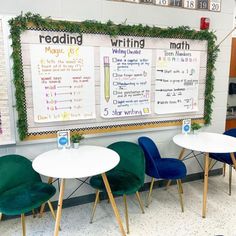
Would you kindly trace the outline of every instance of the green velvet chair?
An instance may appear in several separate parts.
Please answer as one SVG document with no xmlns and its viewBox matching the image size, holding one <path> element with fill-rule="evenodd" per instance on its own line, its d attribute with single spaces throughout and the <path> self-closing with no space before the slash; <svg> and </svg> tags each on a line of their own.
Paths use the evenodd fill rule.
<svg viewBox="0 0 236 236">
<path fill-rule="evenodd" d="M 33 170 L 31 161 L 24 157 L 19 155 L 7 155 L 0 157 L 0 213 L 7 215 L 21 215 L 22 228 L 23 232 L 23 236 L 27 235 L 26 234 L 25 223 L 25 213 L 32 211 L 37 208 L 41 206 L 43 203 L 48 202 L 51 211 L 55 220 L 55 215 L 51 204 L 48 200 L 55 194 L 56 190 L 55 187 L 49 184 L 42 182 L 39 174 Z"/>
<path fill-rule="evenodd" d="M 123 195 L 125 207 L 125 215 L 126 219 L 127 233 L 129 233 L 128 213 L 127 206 L 126 195 L 134 194 L 135 193 L 142 211 L 144 214 L 143 204 L 140 197 L 138 190 L 142 187 L 144 183 L 145 171 L 145 160 L 143 152 L 141 148 L 135 143 L 127 142 L 121 141 L 123 142 L 117 142 L 112 144 L 107 147 L 117 152 L 120 157 L 120 161 L 118 165 L 114 168 L 106 173 L 113 195 L 117 196 L 121 196 Z M 106 191 L 101 175 L 98 175 L 91 178 L 90 181 L 91 186 L 98 190 L 96 192 L 96 197 L 94 205 L 92 212 L 91 221 L 92 222 L 96 208 L 99 198 L 99 193 Z"/>
</svg>

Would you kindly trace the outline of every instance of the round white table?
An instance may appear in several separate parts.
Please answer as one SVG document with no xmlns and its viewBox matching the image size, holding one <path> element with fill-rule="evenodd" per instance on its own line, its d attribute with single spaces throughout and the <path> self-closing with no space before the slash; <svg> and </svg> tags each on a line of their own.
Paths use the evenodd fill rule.
<svg viewBox="0 0 236 236">
<path fill-rule="evenodd" d="M 173 142 L 179 146 L 183 148 L 180 154 L 179 159 L 182 159 L 185 149 L 187 149 L 195 151 L 203 152 L 205 153 L 204 166 L 204 185 L 203 200 L 202 217 L 205 218 L 206 216 L 206 207 L 207 199 L 208 183 L 209 161 L 209 153 L 230 153 L 231 158 L 234 165 L 234 168 L 236 168 L 236 161 L 234 156 L 234 152 L 236 152 L 236 138 L 229 136 L 221 134 L 204 132 L 200 132 L 196 134 L 179 134 L 173 137 Z"/>
<path fill-rule="evenodd" d="M 63 199 L 65 184 L 65 179 L 78 178 L 93 176 L 99 174 L 101 174 L 113 209 L 121 231 L 122 235 L 126 235 L 124 230 L 120 216 L 107 179 L 105 172 L 115 167 L 119 162 L 120 158 L 118 154 L 114 151 L 110 149 L 104 147 L 96 146 L 88 146 L 84 145 L 76 149 L 55 149 L 41 154 L 35 158 L 33 162 L 33 166 L 34 170 L 43 175 L 53 178 L 61 178 L 60 191 L 57 211 L 56 222 L 54 232 L 54 236 L 58 236 L 60 223 L 62 209 Z"/>
</svg>

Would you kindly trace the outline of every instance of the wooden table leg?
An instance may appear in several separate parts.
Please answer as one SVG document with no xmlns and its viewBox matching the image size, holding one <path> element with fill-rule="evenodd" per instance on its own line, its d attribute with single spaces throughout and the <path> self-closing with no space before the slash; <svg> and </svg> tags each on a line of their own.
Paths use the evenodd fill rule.
<svg viewBox="0 0 236 236">
<path fill-rule="evenodd" d="M 208 175 L 209 169 L 208 171 L 209 165 L 209 153 L 205 153 L 204 164 L 204 185 L 203 200 L 202 216 L 204 219 L 206 216 L 206 209 L 207 199 L 208 183 Z"/>
<path fill-rule="evenodd" d="M 185 149 L 186 148 L 182 148 L 182 150 L 181 151 L 178 159 L 181 160 L 182 160 L 184 155 Z M 172 180 L 168 180 L 166 187 L 167 189 L 171 183 Z"/>
<path fill-rule="evenodd" d="M 56 217 L 56 221 L 54 231 L 54 236 L 58 236 L 59 232 L 60 224 L 61 217 L 62 207 L 63 201 L 64 191 L 65 183 L 65 179 L 61 179 L 60 190 L 58 204 L 57 212 Z"/>
<path fill-rule="evenodd" d="M 105 173 L 102 173 L 103 182 L 104 182 L 108 196 L 110 200 L 111 205 L 113 209 L 116 219 L 120 228 L 121 233 L 123 236 L 127 235 L 126 234 L 123 227 L 119 212 L 116 205 L 113 195 L 111 191 L 111 189 L 107 178 Z M 55 234 L 53 235 L 55 236 Z"/>
</svg>

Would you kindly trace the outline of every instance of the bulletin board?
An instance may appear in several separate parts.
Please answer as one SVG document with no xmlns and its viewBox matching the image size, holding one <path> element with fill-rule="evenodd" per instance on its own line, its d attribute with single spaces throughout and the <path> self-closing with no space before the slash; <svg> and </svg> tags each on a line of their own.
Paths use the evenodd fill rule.
<svg viewBox="0 0 236 236">
<path fill-rule="evenodd" d="M 16 97 L 22 102 L 18 108 L 19 120 L 18 119 L 19 137 L 23 140 L 29 140 L 55 137 L 55 133 L 59 130 L 79 131 L 85 134 L 106 133 L 124 130 L 133 130 L 179 125 L 184 118 L 191 118 L 209 125 L 211 118 L 211 109 L 213 85 L 213 70 L 217 52 L 215 45 L 215 36 L 212 32 L 203 31 L 197 32 L 186 27 L 163 29 L 155 27 L 141 26 L 116 25 L 111 22 L 104 24 L 93 22 L 87 22 L 75 23 L 63 21 L 56 21 L 41 18 L 41 16 L 28 13 L 24 16 L 20 16 L 10 21 L 13 43 L 14 76 L 16 88 Z"/>
<path fill-rule="evenodd" d="M 11 105 L 11 98 L 10 81 L 10 77 L 7 69 L 8 67 L 6 57 L 7 59 L 7 52 L 4 35 L 4 23 L 1 17 L 0 19 L 0 145 L 3 145 L 15 143 L 15 138 L 13 128 L 12 112 Z"/>
</svg>

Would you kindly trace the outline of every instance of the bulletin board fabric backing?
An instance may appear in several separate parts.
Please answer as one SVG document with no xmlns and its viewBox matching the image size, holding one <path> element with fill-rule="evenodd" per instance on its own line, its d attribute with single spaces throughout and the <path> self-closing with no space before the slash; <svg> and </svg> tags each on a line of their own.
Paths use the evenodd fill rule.
<svg viewBox="0 0 236 236">
<path fill-rule="evenodd" d="M 79 131 L 85 134 L 114 132 L 124 130 L 153 128 L 180 125 L 183 118 L 192 118 L 199 122 L 210 124 L 212 110 L 211 106 L 213 99 L 213 71 L 218 49 L 214 46 L 216 38 L 212 32 L 191 30 L 187 27 L 172 28 L 164 29 L 139 25 L 116 25 L 111 22 L 106 24 L 90 21 L 77 23 L 64 21 L 55 21 L 48 18 L 44 19 L 39 15 L 28 13 L 10 20 L 14 65 L 13 69 L 16 92 L 16 106 L 18 113 L 18 132 L 21 140 L 28 140 L 55 137 L 55 133 L 59 130 Z M 118 78 L 124 76 L 132 78 L 133 82 L 126 83 Z M 63 115 L 58 115 L 59 109 L 63 109 Z M 70 65 L 76 59 L 75 66 Z M 186 64 L 179 67 L 181 61 Z M 188 80 L 189 74 L 194 79 Z M 182 83 L 179 79 L 182 72 Z M 68 80 L 74 81 L 69 85 Z M 67 108 L 71 112 L 64 112 Z M 51 75 L 46 77 L 46 72 Z M 41 106 L 42 102 L 46 106 Z"/>
</svg>

